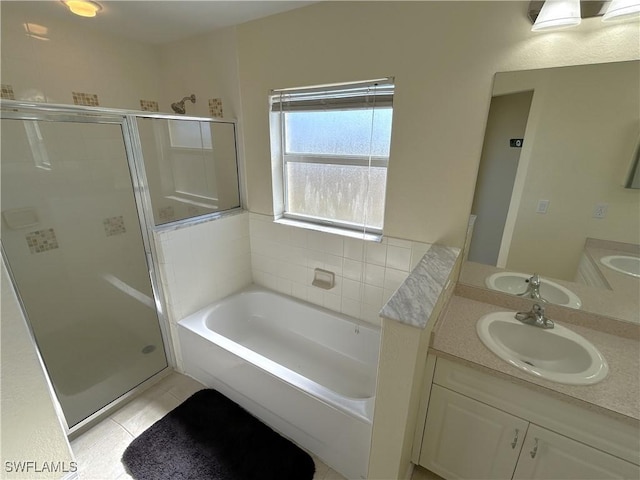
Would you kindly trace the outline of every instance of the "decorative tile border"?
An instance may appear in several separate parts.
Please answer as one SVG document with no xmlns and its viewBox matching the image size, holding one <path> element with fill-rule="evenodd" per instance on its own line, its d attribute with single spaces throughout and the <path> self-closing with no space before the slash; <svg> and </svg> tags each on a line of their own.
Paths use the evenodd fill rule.
<svg viewBox="0 0 640 480">
<path fill-rule="evenodd" d="M 72 92 L 73 99 L 74 105 L 94 106 L 99 106 L 99 103 L 97 94 L 84 93 L 80 92 Z"/>
<path fill-rule="evenodd" d="M 172 220 L 175 216 L 175 212 L 173 206 L 167 206 L 159 208 L 159 217 L 160 221 L 167 221 Z"/>
<path fill-rule="evenodd" d="M 126 228 L 125 228 L 123 216 L 117 216 L 115 217 L 110 217 L 103 220 L 104 229 L 105 229 L 106 236 L 111 236 L 126 233 Z"/>
<path fill-rule="evenodd" d="M 219 97 L 214 99 L 210 99 L 208 100 L 209 106 L 209 112 L 211 117 L 219 118 L 223 118 L 223 112 L 222 101 Z"/>
<path fill-rule="evenodd" d="M 25 237 L 31 253 L 34 254 L 43 252 L 59 248 L 56 236 L 54 231 L 51 227 L 50 229 L 40 230 L 28 233 Z"/>
<path fill-rule="evenodd" d="M 145 100 L 141 99 L 140 102 L 141 110 L 145 111 L 158 112 L 159 112 L 159 106 L 157 101 Z"/>
<path fill-rule="evenodd" d="M 11 100 L 15 100 L 15 97 L 12 85 L 5 84 L 1 84 L 1 98 L 4 99 Z"/>
</svg>

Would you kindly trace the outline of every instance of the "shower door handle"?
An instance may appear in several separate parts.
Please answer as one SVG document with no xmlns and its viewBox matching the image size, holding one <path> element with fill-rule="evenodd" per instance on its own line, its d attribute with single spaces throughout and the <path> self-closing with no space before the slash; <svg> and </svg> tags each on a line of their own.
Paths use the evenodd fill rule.
<svg viewBox="0 0 640 480">
<path fill-rule="evenodd" d="M 148 267 L 148 271 L 152 274 L 154 271 L 154 267 L 152 254 L 149 252 L 145 252 Z"/>
</svg>

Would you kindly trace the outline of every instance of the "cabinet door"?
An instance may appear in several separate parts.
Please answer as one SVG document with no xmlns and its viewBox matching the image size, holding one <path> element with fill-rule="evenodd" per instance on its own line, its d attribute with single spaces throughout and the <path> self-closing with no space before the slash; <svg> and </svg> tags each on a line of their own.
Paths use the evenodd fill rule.
<svg viewBox="0 0 640 480">
<path fill-rule="evenodd" d="M 511 479 L 528 426 L 528 422 L 434 384 L 431 393 L 420 458 L 421 465 L 447 479 Z"/>
<path fill-rule="evenodd" d="M 571 439 L 531 424 L 529 427 L 513 479 L 555 479 L 597 480 L 608 479 L 640 479 L 640 467 Z"/>
</svg>

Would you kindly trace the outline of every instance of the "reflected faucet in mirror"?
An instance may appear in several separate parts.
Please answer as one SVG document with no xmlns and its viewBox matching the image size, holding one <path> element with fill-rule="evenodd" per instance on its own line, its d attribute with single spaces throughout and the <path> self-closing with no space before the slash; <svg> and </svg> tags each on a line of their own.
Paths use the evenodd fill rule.
<svg viewBox="0 0 640 480">
<path fill-rule="evenodd" d="M 525 291 L 516 296 L 520 296 L 538 300 L 548 304 L 548 301 L 541 296 L 540 293 L 541 280 L 538 274 L 534 273 L 531 277 L 526 280 L 527 286 Z"/>
</svg>

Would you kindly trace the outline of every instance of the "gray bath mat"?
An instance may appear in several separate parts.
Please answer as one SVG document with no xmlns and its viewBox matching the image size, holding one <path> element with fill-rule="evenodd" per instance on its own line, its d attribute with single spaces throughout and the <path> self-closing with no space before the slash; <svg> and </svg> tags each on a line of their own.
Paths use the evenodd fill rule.
<svg viewBox="0 0 640 480">
<path fill-rule="evenodd" d="M 215 390 L 207 389 L 196 393 L 136 438 L 125 450 L 122 460 L 130 475 L 138 480 L 205 480 L 312 480 L 315 470 L 314 462 L 308 454 L 261 422 L 236 404 Z"/>
</svg>

